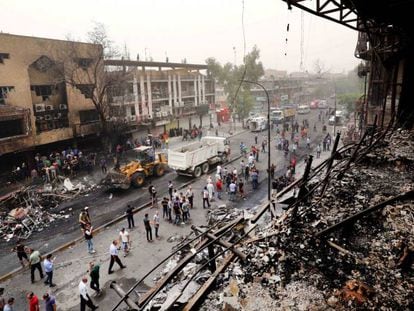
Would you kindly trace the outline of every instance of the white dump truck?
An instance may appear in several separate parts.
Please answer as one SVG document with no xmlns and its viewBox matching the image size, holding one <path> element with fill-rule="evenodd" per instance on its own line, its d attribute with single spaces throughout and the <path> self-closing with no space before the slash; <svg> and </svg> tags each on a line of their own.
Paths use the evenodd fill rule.
<svg viewBox="0 0 414 311">
<path fill-rule="evenodd" d="M 210 166 L 217 163 L 223 163 L 227 162 L 230 151 L 228 140 L 222 137 L 205 136 L 207 137 L 202 137 L 200 141 L 188 144 L 178 148 L 168 150 L 168 166 L 176 171 L 180 175 L 199 177 L 203 174 L 206 174 L 209 170 Z"/>
</svg>

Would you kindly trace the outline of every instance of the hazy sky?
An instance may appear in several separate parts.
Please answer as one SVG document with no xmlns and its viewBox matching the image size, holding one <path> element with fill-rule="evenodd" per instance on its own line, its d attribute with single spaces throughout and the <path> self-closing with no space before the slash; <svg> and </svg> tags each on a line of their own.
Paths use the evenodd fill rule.
<svg viewBox="0 0 414 311">
<path fill-rule="evenodd" d="M 111 38 L 120 46 L 126 44 L 133 60 L 139 52 L 141 61 L 145 59 L 145 53 L 156 61 L 164 61 L 167 54 L 171 62 L 179 62 L 185 57 L 188 63 L 203 63 L 207 57 L 214 57 L 221 62 L 241 62 L 243 54 L 242 15 L 242 0 L 118 0 L 73 0 L 69 1 L 53 0 L 0 0 L 0 31 L 15 34 L 63 39 L 69 34 L 76 39 L 85 40 L 85 35 L 93 26 L 93 21 L 104 23 Z M 247 52 L 256 44 L 261 52 L 261 59 L 265 67 L 279 70 L 300 71 L 301 13 L 299 9 L 288 10 L 285 2 L 278 0 L 245 0 L 244 20 Z M 340 25 L 304 12 L 303 27 L 304 69 L 313 72 L 315 60 L 320 59 L 324 66 L 332 72 L 348 71 L 358 65 L 358 60 L 353 56 L 358 33 Z M 289 22 L 290 32 L 285 31 Z"/>
</svg>

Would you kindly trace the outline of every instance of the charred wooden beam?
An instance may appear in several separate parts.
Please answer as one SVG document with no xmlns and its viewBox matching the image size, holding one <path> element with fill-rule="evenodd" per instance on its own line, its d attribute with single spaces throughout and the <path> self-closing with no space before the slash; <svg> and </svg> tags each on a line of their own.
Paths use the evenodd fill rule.
<svg viewBox="0 0 414 311">
<path fill-rule="evenodd" d="M 247 259 L 247 255 L 246 255 L 242 252 L 233 246 L 235 245 L 222 239 L 211 233 L 206 233 L 205 236 L 211 240 L 217 241 L 216 242 L 216 243 L 224 247 L 228 248 L 233 252 L 243 261 L 244 261 Z M 193 225 L 192 227 L 191 225 L 192 230 L 194 230 L 199 233 L 205 233 L 205 231 L 200 228 Z"/>
<path fill-rule="evenodd" d="M 139 302 L 139 306 L 143 306 L 153 297 L 169 282 L 194 258 L 196 253 L 202 250 L 207 247 L 211 244 L 216 243 L 222 234 L 236 226 L 239 222 L 243 220 L 243 217 L 239 217 L 225 226 L 217 230 L 216 234 L 217 240 L 211 240 L 207 238 L 202 240 L 197 247 L 197 252 L 190 252 L 178 263 L 176 267 L 172 270 L 162 279 L 153 287 L 142 296 Z"/>
<path fill-rule="evenodd" d="M 234 253 L 229 253 L 231 254 L 227 255 L 222 263 L 210 277 L 198 290 L 194 296 L 190 299 L 184 307 L 183 310 L 184 311 L 196 310 L 196 308 L 200 302 L 203 297 L 207 294 L 209 290 L 215 283 L 215 281 L 219 274 L 224 272 L 224 271 L 227 267 L 236 257 Z"/>
</svg>

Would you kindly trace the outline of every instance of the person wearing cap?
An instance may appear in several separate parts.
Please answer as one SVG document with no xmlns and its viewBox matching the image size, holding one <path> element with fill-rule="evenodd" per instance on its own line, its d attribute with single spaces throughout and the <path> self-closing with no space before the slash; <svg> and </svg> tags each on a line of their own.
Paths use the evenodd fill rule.
<svg viewBox="0 0 414 311">
<path fill-rule="evenodd" d="M 54 297 L 50 295 L 48 294 L 50 293 L 46 293 L 43 295 L 43 299 L 45 303 L 45 311 L 56 311 L 57 309 L 56 305 L 56 301 Z"/>
<path fill-rule="evenodd" d="M 85 229 L 88 224 L 90 227 L 91 223 L 90 216 L 88 211 L 89 207 L 87 205 L 81 212 L 79 216 L 79 221 L 81 228 L 81 229 Z"/>
</svg>

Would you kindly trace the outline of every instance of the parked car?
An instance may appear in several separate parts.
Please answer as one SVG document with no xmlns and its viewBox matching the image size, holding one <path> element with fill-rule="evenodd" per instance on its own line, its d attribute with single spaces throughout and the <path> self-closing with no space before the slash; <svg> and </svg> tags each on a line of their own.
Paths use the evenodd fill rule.
<svg viewBox="0 0 414 311">
<path fill-rule="evenodd" d="M 327 101 L 325 100 L 320 100 L 318 104 L 318 108 L 321 109 L 327 109 L 328 107 Z"/>
</svg>

